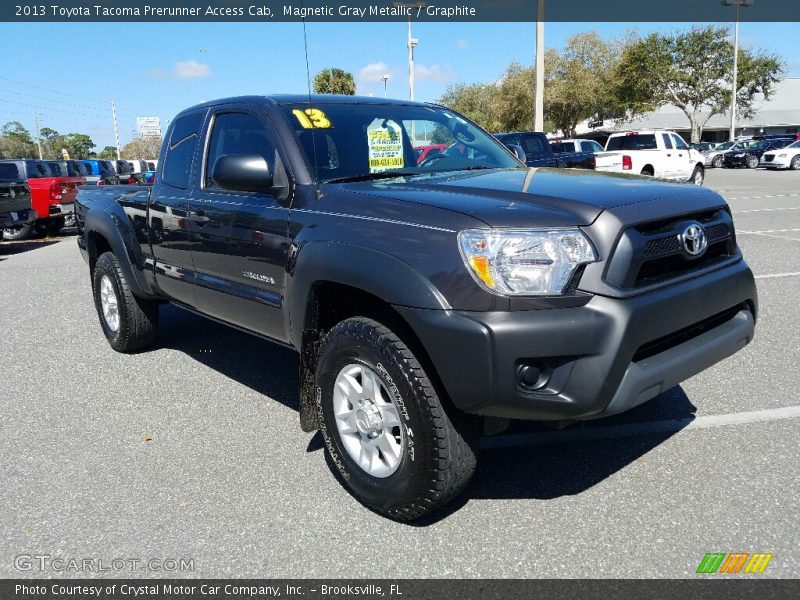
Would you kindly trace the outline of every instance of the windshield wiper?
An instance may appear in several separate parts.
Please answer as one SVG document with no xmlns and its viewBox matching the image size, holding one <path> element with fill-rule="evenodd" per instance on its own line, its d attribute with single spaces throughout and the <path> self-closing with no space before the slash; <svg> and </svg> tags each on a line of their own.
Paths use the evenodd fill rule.
<svg viewBox="0 0 800 600">
<path fill-rule="evenodd" d="M 326 181 L 325 183 L 339 183 L 354 182 L 374 180 L 385 179 L 408 176 L 417 176 L 426 174 L 425 172 L 413 171 L 382 171 L 384 172 L 369 173 L 332 179 Z"/>
</svg>

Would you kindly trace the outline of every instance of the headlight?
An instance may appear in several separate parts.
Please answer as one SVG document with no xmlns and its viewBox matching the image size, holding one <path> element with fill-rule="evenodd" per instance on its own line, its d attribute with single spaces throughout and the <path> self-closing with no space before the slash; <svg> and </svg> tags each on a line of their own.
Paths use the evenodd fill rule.
<svg viewBox="0 0 800 600">
<path fill-rule="evenodd" d="M 787 154 L 785 153 L 781 153 L 783 154 L 778 154 L 778 157 L 783 158 L 787 157 Z"/>
<path fill-rule="evenodd" d="M 546 295 L 561 294 L 575 270 L 579 265 L 597 260 L 594 249 L 588 239 L 578 229 L 556 229 L 552 230 L 464 230 L 459 233 L 458 238 L 461 255 L 473 278 L 485 289 L 502 295 Z"/>
</svg>

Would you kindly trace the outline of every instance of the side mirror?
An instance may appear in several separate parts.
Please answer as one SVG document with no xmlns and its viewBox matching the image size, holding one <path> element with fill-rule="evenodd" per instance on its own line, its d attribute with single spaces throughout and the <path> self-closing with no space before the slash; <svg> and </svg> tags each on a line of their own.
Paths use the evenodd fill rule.
<svg viewBox="0 0 800 600">
<path fill-rule="evenodd" d="M 524 149 L 520 146 L 515 144 L 509 144 L 508 147 L 515 155 L 521 162 L 525 163 L 527 159 Z"/>
<path fill-rule="evenodd" d="M 264 157 L 259 155 L 223 155 L 218 158 L 214 164 L 211 176 L 216 185 L 225 190 L 232 191 L 266 193 L 272 193 L 272 174 L 269 165 Z"/>
</svg>

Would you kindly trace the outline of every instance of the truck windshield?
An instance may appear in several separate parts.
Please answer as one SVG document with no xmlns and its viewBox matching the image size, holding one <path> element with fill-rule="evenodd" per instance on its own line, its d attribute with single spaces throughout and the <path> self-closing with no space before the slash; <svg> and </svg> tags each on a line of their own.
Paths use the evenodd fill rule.
<svg viewBox="0 0 800 600">
<path fill-rule="evenodd" d="M 608 140 L 608 144 L 606 150 L 610 151 L 625 150 L 642 150 L 657 149 L 656 139 L 654 134 L 632 134 L 612 137 Z"/>
<path fill-rule="evenodd" d="M 286 105 L 282 107 L 286 120 L 294 132 L 312 173 L 320 181 L 389 177 L 394 173 L 405 175 L 425 174 L 435 172 L 501 168 L 519 168 L 521 164 L 495 139 L 461 116 L 447 109 L 431 106 L 367 103 L 340 104 L 336 103 Z M 437 153 L 416 153 L 414 149 L 432 144 L 438 145 L 444 149 Z"/>
</svg>

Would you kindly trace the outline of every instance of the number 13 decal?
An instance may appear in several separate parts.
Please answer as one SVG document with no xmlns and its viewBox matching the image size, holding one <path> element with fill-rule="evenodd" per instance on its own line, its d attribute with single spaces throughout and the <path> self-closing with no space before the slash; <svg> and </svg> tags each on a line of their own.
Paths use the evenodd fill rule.
<svg viewBox="0 0 800 600">
<path fill-rule="evenodd" d="M 292 111 L 302 127 L 306 129 L 317 128 L 331 128 L 331 123 L 323 111 L 315 108 L 310 108 L 305 110 L 295 109 Z"/>
</svg>

